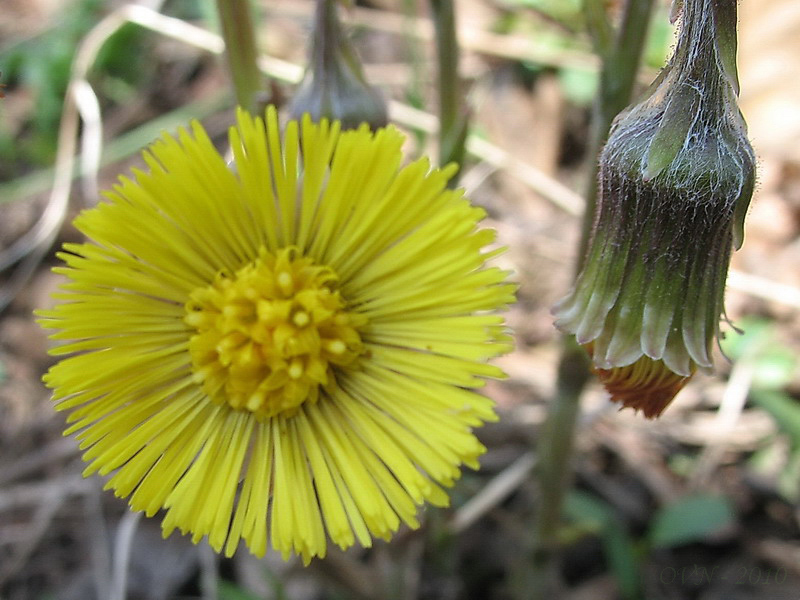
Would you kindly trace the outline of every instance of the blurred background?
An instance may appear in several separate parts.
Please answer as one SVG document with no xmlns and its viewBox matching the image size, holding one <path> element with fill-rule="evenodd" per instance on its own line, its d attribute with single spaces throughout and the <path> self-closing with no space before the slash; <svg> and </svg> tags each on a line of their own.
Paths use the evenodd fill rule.
<svg viewBox="0 0 800 600">
<path fill-rule="evenodd" d="M 85 480 L 75 441 L 61 437 L 65 417 L 54 412 L 40 378 L 51 363 L 46 336 L 33 322 L 31 310 L 47 306 L 60 278 L 50 272 L 55 246 L 80 238 L 67 223 L 119 177 L 141 163 L 139 151 L 162 132 L 199 118 L 222 148 L 234 101 L 221 59 L 216 14 L 211 0 L 122 1 L 112 0 L 0 0 L 0 172 L 0 470 L 0 600 L 81 600 L 114 598 L 122 586 L 130 600 L 192 599 L 383 600 L 485 600 L 526 598 L 518 585 L 536 497 L 534 444 L 551 396 L 560 343 L 548 310 L 569 288 L 580 225 L 586 166 L 589 123 L 598 70 L 578 0 L 458 0 L 456 4 L 464 91 L 473 116 L 461 183 L 474 203 L 485 206 L 507 252 L 497 261 L 520 283 L 519 302 L 507 315 L 517 339 L 517 350 L 498 361 L 510 378 L 487 386 L 486 393 L 497 401 L 501 421 L 477 432 L 488 449 L 479 472 L 466 471 L 454 489 L 450 509 L 426 509 L 423 527 L 366 550 L 337 551 L 307 568 L 272 554 L 259 561 L 243 551 L 226 560 L 176 534 L 162 541 L 158 519 L 136 520 L 96 476 Z M 739 7 L 741 104 L 759 160 L 759 181 L 746 226 L 745 246 L 733 256 L 726 315 L 743 334 L 726 325 L 714 376 L 697 375 L 657 422 L 616 408 L 595 383 L 585 392 L 578 431 L 574 486 L 567 499 L 562 573 L 568 600 L 800 599 L 800 131 L 800 4 L 795 0 L 742 0 Z M 408 155 L 435 154 L 435 69 L 428 3 L 417 0 L 370 0 L 343 13 L 371 81 L 391 100 L 391 118 L 409 133 Z M 257 0 L 259 43 L 275 100 L 286 101 L 303 71 L 313 4 L 310 0 Z M 669 54 L 673 33 L 666 0 L 655 11 L 639 80 L 641 89 L 655 76 Z M 65 109 L 64 98 L 70 84 L 77 100 Z M 613 15 L 620 2 L 606 2 Z"/>
</svg>

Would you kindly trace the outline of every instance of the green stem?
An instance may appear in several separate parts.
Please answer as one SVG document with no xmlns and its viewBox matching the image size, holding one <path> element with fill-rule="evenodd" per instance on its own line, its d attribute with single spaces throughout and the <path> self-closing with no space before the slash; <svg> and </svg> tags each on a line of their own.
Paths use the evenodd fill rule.
<svg viewBox="0 0 800 600">
<path fill-rule="evenodd" d="M 573 450 L 580 395 L 590 375 L 586 353 L 571 336 L 562 340 L 562 352 L 558 369 L 556 393 L 537 441 L 537 466 L 535 474 L 538 480 L 538 498 L 531 552 L 528 563 L 519 580 L 520 590 L 518 597 L 528 600 L 547 600 L 560 597 L 560 578 L 558 574 L 559 539 L 563 502 L 572 477 L 570 466 Z"/>
<path fill-rule="evenodd" d="M 576 273 L 581 270 L 590 239 L 596 205 L 598 184 L 598 157 L 606 141 L 613 120 L 630 102 L 633 89 L 653 7 L 653 0 L 628 0 L 626 4 L 614 45 L 603 59 L 600 77 L 600 89 L 595 103 L 590 141 L 587 156 L 591 157 L 586 190 L 586 206 L 584 214 L 581 239 L 576 267 Z"/>
<path fill-rule="evenodd" d="M 520 581 L 525 592 L 519 597 L 529 599 L 546 599 L 558 597 L 560 583 L 558 575 L 559 535 L 564 499 L 573 474 L 570 466 L 573 450 L 580 395 L 589 377 L 587 353 L 570 337 L 564 339 L 557 378 L 556 394 L 539 437 L 537 447 L 538 506 L 534 526 L 534 536 L 528 570 Z M 589 150 L 592 157 L 582 235 L 577 263 L 576 273 L 580 272 L 588 245 L 595 212 L 597 185 L 597 158 L 606 140 L 613 118 L 627 106 L 630 100 L 653 4 L 653 0 L 628 0 L 612 47 L 606 38 L 597 41 L 598 49 L 605 49 L 601 74 L 600 95 L 595 107 L 591 144 Z"/>
<path fill-rule="evenodd" d="M 403 0 L 403 33 L 404 43 L 408 46 L 409 64 L 411 71 L 411 76 L 404 92 L 408 103 L 419 109 L 424 109 L 424 81 L 425 77 L 423 64 L 425 60 L 422 45 L 417 42 L 415 28 L 417 4 L 416 0 Z"/>
<path fill-rule="evenodd" d="M 255 112 L 259 109 L 260 93 L 264 90 L 263 77 L 257 65 L 258 54 L 255 37 L 251 8 L 248 0 L 217 0 L 216 4 L 226 49 L 226 56 L 233 83 L 238 104 L 250 112 Z"/>
<path fill-rule="evenodd" d="M 454 162 L 460 165 L 463 159 L 467 127 L 467 114 L 461 103 L 461 85 L 458 68 L 459 58 L 459 49 L 456 34 L 454 4 L 452 0 L 431 0 L 431 5 L 436 35 L 438 74 L 439 111 L 440 127 L 439 138 L 440 154 L 439 163 L 443 165 Z M 456 177 L 450 183 L 454 186 Z"/>
<path fill-rule="evenodd" d="M 587 30 L 592 41 L 595 53 L 603 60 L 607 58 L 613 49 L 614 39 L 614 32 L 608 17 L 605 0 L 583 0 L 582 6 Z"/>
</svg>

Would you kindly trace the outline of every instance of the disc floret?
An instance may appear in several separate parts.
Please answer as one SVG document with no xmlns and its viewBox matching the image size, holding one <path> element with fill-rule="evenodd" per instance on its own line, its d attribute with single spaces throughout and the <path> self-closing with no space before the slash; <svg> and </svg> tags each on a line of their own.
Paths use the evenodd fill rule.
<svg viewBox="0 0 800 600">
<path fill-rule="evenodd" d="M 188 341 L 195 379 L 216 404 L 229 404 L 234 409 L 250 411 L 261 420 L 278 415 L 291 416 L 305 402 L 316 403 L 320 388 L 328 385 L 335 376 L 334 368 L 355 368 L 358 356 L 364 351 L 359 330 L 366 320 L 356 313 L 347 310 L 346 303 L 337 289 L 338 277 L 332 269 L 301 255 L 295 247 L 288 247 L 274 254 L 262 248 L 258 258 L 232 274 L 220 272 L 211 285 L 195 290 L 186 304 L 185 323 L 197 331 Z"/>
</svg>

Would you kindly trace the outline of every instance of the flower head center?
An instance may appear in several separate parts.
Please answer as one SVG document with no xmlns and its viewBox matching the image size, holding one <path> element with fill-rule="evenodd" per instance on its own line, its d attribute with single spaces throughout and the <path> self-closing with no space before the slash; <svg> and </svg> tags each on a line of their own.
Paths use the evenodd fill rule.
<svg viewBox="0 0 800 600">
<path fill-rule="evenodd" d="M 358 329 L 366 323 L 363 315 L 345 310 L 346 305 L 337 289 L 338 277 L 331 268 L 316 264 L 293 247 L 287 247 L 274 254 L 262 249 L 258 258 L 231 276 L 221 273 L 211 285 L 193 291 L 186 305 L 185 323 L 196 330 L 189 343 L 195 378 L 214 402 L 254 413 L 256 417 L 264 419 L 281 414 L 292 415 L 305 401 L 316 402 L 320 387 L 332 384 L 334 367 L 352 367 L 364 349 Z"/>
</svg>

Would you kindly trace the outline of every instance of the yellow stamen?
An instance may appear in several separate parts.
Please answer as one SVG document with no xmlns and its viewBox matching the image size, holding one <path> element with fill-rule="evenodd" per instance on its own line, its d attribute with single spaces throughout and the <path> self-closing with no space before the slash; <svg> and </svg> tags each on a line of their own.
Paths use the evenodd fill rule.
<svg viewBox="0 0 800 600">
<path fill-rule="evenodd" d="M 295 379 L 299 379 L 303 374 L 303 366 L 300 360 L 294 359 L 291 363 L 289 367 L 288 373 L 290 378 Z"/>
<path fill-rule="evenodd" d="M 335 340 L 329 341 L 326 345 L 327 350 L 333 354 L 338 355 L 343 354 L 347 348 L 345 343 L 341 340 Z"/>
<path fill-rule="evenodd" d="M 292 288 L 293 280 L 291 275 L 287 272 L 281 272 L 277 278 L 277 282 L 280 288 L 284 293 L 288 295 L 292 292 Z"/>
<path fill-rule="evenodd" d="M 215 402 L 251 412 L 261 420 L 280 414 L 291 415 L 307 400 L 316 401 L 320 382 L 332 381 L 331 372 L 334 366 L 352 368 L 363 348 L 358 328 L 366 322 L 361 315 L 345 312 L 345 302 L 335 288 L 337 278 L 330 268 L 316 264 L 291 246 L 272 254 L 263 249 L 258 258 L 232 275 L 220 274 L 212 285 L 195 290 L 186 304 L 185 323 L 197 331 L 189 340 L 195 379 Z"/>
</svg>

